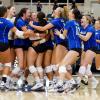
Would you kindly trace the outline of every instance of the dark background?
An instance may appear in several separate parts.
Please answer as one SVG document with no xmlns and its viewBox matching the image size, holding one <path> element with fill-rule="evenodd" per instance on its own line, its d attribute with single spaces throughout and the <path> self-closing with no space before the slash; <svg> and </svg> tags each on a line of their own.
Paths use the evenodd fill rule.
<svg viewBox="0 0 100 100">
<path fill-rule="evenodd" d="M 16 2 L 30 2 L 32 0 L 13 0 Z M 40 2 L 44 3 L 48 3 L 50 1 L 48 0 L 39 0 Z M 58 0 L 58 3 L 65 3 L 68 1 L 66 0 Z M 84 0 L 76 0 L 76 3 L 84 3 Z M 33 2 L 37 2 L 38 0 L 33 0 Z M 69 0 L 70 4 L 73 0 Z M 54 1 L 55 0 L 51 0 L 52 4 Z M 63 1 L 64 2 L 62 2 L 62 1 Z"/>
</svg>

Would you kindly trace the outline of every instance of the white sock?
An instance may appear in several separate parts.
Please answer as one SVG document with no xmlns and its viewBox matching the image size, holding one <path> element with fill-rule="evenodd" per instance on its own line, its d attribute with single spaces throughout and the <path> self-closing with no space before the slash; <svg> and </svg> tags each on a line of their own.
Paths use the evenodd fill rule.
<svg viewBox="0 0 100 100">
<path fill-rule="evenodd" d="M 55 76 L 53 77 L 53 81 L 58 81 L 59 79 L 59 77 Z"/>
<path fill-rule="evenodd" d="M 80 73 L 83 77 L 84 76 L 86 71 L 86 67 L 84 66 L 80 66 L 79 71 L 79 75 Z"/>
<path fill-rule="evenodd" d="M 44 78 L 40 79 L 41 83 L 44 83 L 44 79 L 42 79 Z"/>
<path fill-rule="evenodd" d="M 58 71 L 58 66 L 56 65 L 51 65 L 52 69 L 54 72 L 57 71 Z"/>
<path fill-rule="evenodd" d="M 91 76 L 92 75 L 91 68 L 91 64 L 88 64 L 87 68 L 86 69 L 86 73 L 84 73 L 88 76 Z"/>
<path fill-rule="evenodd" d="M 73 78 L 67 82 L 70 82 L 68 83 L 75 84 L 75 80 Z"/>
<path fill-rule="evenodd" d="M 52 66 L 46 66 L 45 68 L 45 72 L 48 73 L 52 72 Z"/>
<path fill-rule="evenodd" d="M 63 80 L 59 80 L 57 84 L 61 86 L 63 85 Z"/>
</svg>

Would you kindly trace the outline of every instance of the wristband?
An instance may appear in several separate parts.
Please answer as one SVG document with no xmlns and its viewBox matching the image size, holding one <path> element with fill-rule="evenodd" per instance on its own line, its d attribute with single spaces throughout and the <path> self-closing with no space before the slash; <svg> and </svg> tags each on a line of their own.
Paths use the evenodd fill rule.
<svg viewBox="0 0 100 100">
<path fill-rule="evenodd" d="M 59 34 L 59 36 L 61 39 L 65 39 L 65 36 L 63 34 Z"/>
<path fill-rule="evenodd" d="M 16 30 L 15 34 L 17 34 L 15 35 L 22 39 L 24 39 L 24 35 L 23 37 L 24 33 L 23 31 Z"/>
<path fill-rule="evenodd" d="M 45 41 L 47 40 L 44 39 L 40 40 L 40 44 L 47 42 Z"/>
</svg>

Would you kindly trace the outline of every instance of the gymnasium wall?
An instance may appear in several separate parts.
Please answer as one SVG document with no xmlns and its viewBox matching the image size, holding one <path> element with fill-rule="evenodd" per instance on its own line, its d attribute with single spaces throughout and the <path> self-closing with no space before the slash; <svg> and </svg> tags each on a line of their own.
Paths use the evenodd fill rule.
<svg viewBox="0 0 100 100">
<path fill-rule="evenodd" d="M 92 14 L 96 17 L 100 16 L 100 11 L 99 13 L 100 5 L 100 4 L 96 2 L 100 0 L 85 0 L 85 3 L 83 4 L 77 4 L 78 8 L 82 11 L 80 12 L 85 12 L 87 14 L 88 13 Z M 36 9 L 36 4 L 33 4 L 32 7 L 30 3 L 14 3 L 18 13 L 20 9 L 24 7 L 27 7 L 31 9 L 31 11 L 34 11 L 35 13 Z M 42 10 L 47 14 L 52 12 L 53 4 L 48 5 L 50 4 L 43 4 L 43 9 Z M 9 6 L 7 5 L 13 4 L 13 1 L 15 0 L 0 0 L 2 1 L 4 5 Z"/>
</svg>

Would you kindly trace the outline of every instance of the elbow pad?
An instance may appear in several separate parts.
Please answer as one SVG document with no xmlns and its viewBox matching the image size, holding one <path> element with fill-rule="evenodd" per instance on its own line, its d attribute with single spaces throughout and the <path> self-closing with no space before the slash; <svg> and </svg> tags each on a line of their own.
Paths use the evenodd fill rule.
<svg viewBox="0 0 100 100">
<path fill-rule="evenodd" d="M 65 36 L 62 34 L 61 34 L 58 36 L 62 39 L 65 39 Z"/>
<path fill-rule="evenodd" d="M 17 37 L 18 35 L 18 38 L 24 39 L 24 32 L 22 31 L 17 30 L 15 33 Z"/>
<path fill-rule="evenodd" d="M 44 39 L 40 40 L 40 44 L 47 42 L 45 41 L 47 40 Z"/>
</svg>

